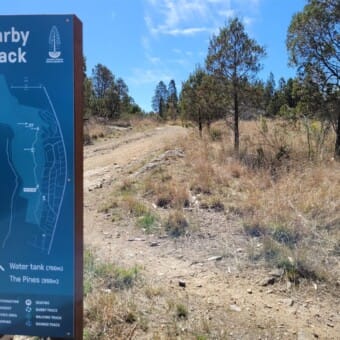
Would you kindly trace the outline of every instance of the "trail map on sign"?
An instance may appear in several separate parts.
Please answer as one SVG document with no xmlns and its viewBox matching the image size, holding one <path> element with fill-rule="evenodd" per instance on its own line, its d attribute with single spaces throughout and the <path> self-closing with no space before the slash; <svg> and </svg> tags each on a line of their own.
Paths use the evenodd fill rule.
<svg viewBox="0 0 340 340">
<path fill-rule="evenodd" d="M 82 25 L 75 15 L 0 15 L 0 296 L 0 334 L 33 336 L 71 339 L 78 338 L 81 333 L 81 326 L 75 321 L 81 318 L 82 282 L 81 278 L 82 236 L 82 195 L 81 104 Z"/>
<path fill-rule="evenodd" d="M 14 247 L 29 247 L 50 255 L 68 181 L 66 149 L 61 127 L 47 88 L 42 84 L 30 85 L 28 79 L 24 79 L 22 84 L 8 84 L 4 76 L 0 74 L 0 158 L 2 181 L 0 193 L 0 247 L 4 249 Z M 35 106 L 24 106 L 25 98 L 30 98 L 29 102 Z M 20 235 L 19 239 L 15 235 Z"/>
</svg>

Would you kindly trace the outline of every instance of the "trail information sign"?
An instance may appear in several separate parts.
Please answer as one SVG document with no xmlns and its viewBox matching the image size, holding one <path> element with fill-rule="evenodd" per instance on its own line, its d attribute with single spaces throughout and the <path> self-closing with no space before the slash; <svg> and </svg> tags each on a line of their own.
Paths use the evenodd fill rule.
<svg viewBox="0 0 340 340">
<path fill-rule="evenodd" d="M 73 15 L 48 15 L 44 16 L 0 16 L 0 218 L 0 334 L 14 334 L 81 339 L 82 317 L 82 140 L 81 98 L 82 88 L 82 29 L 80 21 Z"/>
</svg>

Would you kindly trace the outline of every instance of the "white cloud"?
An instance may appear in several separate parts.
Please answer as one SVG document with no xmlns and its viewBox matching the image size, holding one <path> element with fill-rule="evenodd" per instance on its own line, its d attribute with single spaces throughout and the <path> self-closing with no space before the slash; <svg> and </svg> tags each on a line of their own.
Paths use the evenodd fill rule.
<svg viewBox="0 0 340 340">
<path fill-rule="evenodd" d="M 173 36 L 190 36 L 194 35 L 198 33 L 205 32 L 209 32 L 210 30 L 210 29 L 203 27 L 190 27 L 192 28 L 187 28 L 179 29 L 181 28 L 170 29 L 168 30 L 163 28 L 157 32 L 160 33 L 167 34 Z"/>
<path fill-rule="evenodd" d="M 225 24 L 225 20 L 235 16 L 244 17 L 244 22 L 250 23 L 254 20 L 251 16 L 256 15 L 257 9 L 261 0 L 156 0 L 147 0 L 145 20 L 149 32 L 153 35 L 190 36 L 208 32 L 209 33 L 215 32 L 217 28 Z"/>
<path fill-rule="evenodd" d="M 148 37 L 144 36 L 141 39 L 141 44 L 144 50 L 150 50 L 150 41 Z"/>
<path fill-rule="evenodd" d="M 172 51 L 177 54 L 181 54 L 182 52 L 183 51 L 177 48 L 174 48 Z"/>
<path fill-rule="evenodd" d="M 157 30 L 154 26 L 152 19 L 150 15 L 145 15 L 144 19 L 147 27 L 150 33 L 154 35 L 155 34 L 157 34 Z"/>
<path fill-rule="evenodd" d="M 146 56 L 148 61 L 152 64 L 157 65 L 155 64 L 159 64 L 161 63 L 161 59 L 159 57 L 155 57 L 150 55 L 148 55 Z"/>
<path fill-rule="evenodd" d="M 164 70 L 156 69 L 147 69 L 147 70 L 140 68 L 136 68 L 131 72 L 133 72 L 132 76 L 128 77 L 128 81 L 133 84 L 136 85 L 156 84 L 161 80 L 168 82 L 172 79 L 172 75 L 168 72 Z"/>
<path fill-rule="evenodd" d="M 219 15 L 228 19 L 232 18 L 236 16 L 236 11 L 232 9 L 228 9 L 226 10 L 220 10 L 218 13 Z"/>
<path fill-rule="evenodd" d="M 209 42 L 209 37 L 213 34 L 218 34 L 220 28 L 224 26 L 227 20 L 236 16 L 240 18 L 248 28 L 256 19 L 258 5 L 261 0 L 144 0 L 145 7 L 144 18 L 148 33 L 141 37 L 141 44 L 144 50 L 145 61 L 149 66 L 149 70 L 134 69 L 130 82 L 137 85 L 142 84 L 154 84 L 160 80 L 167 81 L 173 78 L 174 68 L 175 65 L 181 67 L 200 60 L 206 55 L 206 51 L 198 51 L 188 52 L 182 45 L 174 46 L 170 44 L 172 56 L 168 53 L 163 55 L 162 48 L 156 48 L 164 39 L 158 39 L 163 36 L 174 37 L 186 37 L 190 38 L 198 35 L 207 46 Z"/>
<path fill-rule="evenodd" d="M 157 0 L 148 0 L 148 2 L 152 5 L 156 5 L 157 4 Z"/>
<path fill-rule="evenodd" d="M 181 59 L 182 58 L 178 58 L 176 59 L 169 59 L 168 62 L 174 64 L 181 66 L 187 66 L 191 65 L 190 61 L 187 61 L 189 60 L 183 58 Z"/>
<path fill-rule="evenodd" d="M 229 4 L 229 1 L 223 0 L 208 0 L 209 3 L 220 4 L 220 3 L 224 3 L 228 2 Z"/>
<path fill-rule="evenodd" d="M 245 26 L 250 26 L 254 21 L 254 19 L 250 17 L 246 16 L 243 18 L 243 22 Z"/>
</svg>

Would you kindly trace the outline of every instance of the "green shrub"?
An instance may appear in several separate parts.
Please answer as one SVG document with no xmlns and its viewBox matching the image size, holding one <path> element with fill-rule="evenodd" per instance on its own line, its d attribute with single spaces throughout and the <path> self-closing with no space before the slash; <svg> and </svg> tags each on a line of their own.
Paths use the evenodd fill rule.
<svg viewBox="0 0 340 340">
<path fill-rule="evenodd" d="M 122 268 L 115 268 L 114 273 L 114 287 L 118 289 L 122 289 L 131 288 L 133 285 L 137 277 L 138 272 L 138 268 L 139 267 L 135 266 L 133 267 L 128 269 Z"/>
<path fill-rule="evenodd" d="M 110 289 L 113 288 L 120 289 L 124 289 L 132 287 L 137 277 L 138 272 L 138 268 L 135 266 L 131 268 L 127 269 L 118 267 L 111 263 L 104 263 L 96 260 L 94 255 L 91 250 L 86 249 L 84 253 L 84 292 L 85 296 L 89 294 L 93 291 L 94 287 L 103 286 Z"/>
<path fill-rule="evenodd" d="M 84 269 L 84 277 L 83 286 L 84 294 L 85 296 L 92 292 L 93 288 L 93 282 L 95 274 L 95 259 L 93 254 L 90 250 L 86 249 L 85 248 L 84 255 L 84 265 L 83 263 Z"/>
<path fill-rule="evenodd" d="M 187 319 L 188 317 L 188 312 L 187 307 L 182 304 L 178 304 L 176 307 L 176 317 L 179 319 Z"/>
<path fill-rule="evenodd" d="M 144 216 L 140 217 L 138 221 L 138 225 L 145 230 L 146 233 L 151 233 L 155 225 L 156 219 L 156 218 L 151 212 L 147 212 Z"/>
</svg>

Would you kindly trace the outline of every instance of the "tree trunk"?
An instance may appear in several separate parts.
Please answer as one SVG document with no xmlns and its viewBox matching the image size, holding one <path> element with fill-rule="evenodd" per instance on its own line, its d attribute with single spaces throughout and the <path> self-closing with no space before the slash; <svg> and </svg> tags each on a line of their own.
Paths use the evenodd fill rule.
<svg viewBox="0 0 340 340">
<path fill-rule="evenodd" d="M 338 111 L 337 123 L 336 134 L 335 152 L 334 157 L 336 160 L 340 161 L 340 111 Z"/>
<path fill-rule="evenodd" d="M 207 129 L 210 135 L 210 133 L 211 121 L 208 119 L 207 122 Z"/>
<path fill-rule="evenodd" d="M 235 156 L 239 156 L 239 108 L 238 93 L 236 88 L 234 88 L 234 150 Z"/>
<path fill-rule="evenodd" d="M 198 118 L 199 128 L 200 139 L 201 138 L 202 138 L 203 123 L 202 121 L 201 112 L 199 108 Z"/>
</svg>

